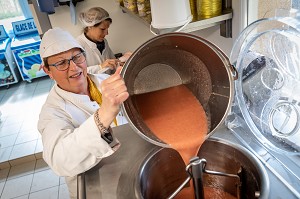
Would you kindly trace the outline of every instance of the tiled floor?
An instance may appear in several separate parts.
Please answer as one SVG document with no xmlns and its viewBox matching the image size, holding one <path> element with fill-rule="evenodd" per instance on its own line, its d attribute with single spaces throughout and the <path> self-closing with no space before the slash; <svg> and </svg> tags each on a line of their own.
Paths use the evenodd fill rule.
<svg viewBox="0 0 300 199">
<path fill-rule="evenodd" d="M 28 159 L 34 160 L 41 157 L 42 148 L 40 135 L 37 129 L 37 123 L 40 110 L 54 82 L 49 77 L 40 77 L 42 78 L 33 79 L 31 83 L 25 82 L 20 80 L 20 82 L 16 84 L 11 84 L 9 88 L 4 87 L 0 87 L 0 110 L 2 114 L 0 126 L 0 169 L 10 166 L 18 165 L 25 156 Z"/>
<path fill-rule="evenodd" d="M 50 170 L 42 159 L 42 147 L 40 134 L 37 130 L 37 122 L 40 110 L 54 82 L 46 76 L 41 78 L 33 79 L 31 83 L 25 82 L 21 80 L 19 83 L 10 85 L 8 89 L 4 86 L 0 88 L 0 110 L 2 115 L 0 117 L 0 178 L 0 191 L 1 195 L 0 199 L 9 199 L 13 198 L 20 199 L 42 199 L 46 198 L 61 199 L 67 199 L 68 195 L 67 188 L 63 178 L 58 177 Z"/>
<path fill-rule="evenodd" d="M 32 161 L 15 166 L 5 169 L 0 169 L 0 183 L 1 199 L 68 199 L 69 197 L 67 186 L 63 177 L 59 177 L 53 173 L 42 159 L 37 159 L 39 160 Z"/>
</svg>

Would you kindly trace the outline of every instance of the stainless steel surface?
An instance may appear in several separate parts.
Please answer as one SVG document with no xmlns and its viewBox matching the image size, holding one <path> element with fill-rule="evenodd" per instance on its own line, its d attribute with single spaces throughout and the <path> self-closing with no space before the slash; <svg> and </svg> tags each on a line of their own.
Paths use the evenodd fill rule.
<svg viewBox="0 0 300 199">
<path fill-rule="evenodd" d="M 178 152 L 170 148 L 163 148 L 160 150 L 155 152 L 144 158 L 144 160 L 141 166 L 137 171 L 135 180 L 137 181 L 137 185 L 136 190 L 138 198 L 145 198 L 152 199 L 167 198 L 174 192 L 176 188 L 180 186 L 182 182 L 184 182 L 188 175 L 186 172 L 184 163 Z"/>
<path fill-rule="evenodd" d="M 129 125 L 124 125 L 117 127 L 113 128 L 114 133 L 118 138 L 121 143 L 120 149 L 111 156 L 103 159 L 97 166 L 90 170 L 85 173 L 85 185 L 86 199 L 95 198 L 95 199 L 104 198 L 111 199 L 122 198 L 126 199 L 137 198 L 135 192 L 136 183 L 135 177 L 138 169 L 146 156 L 153 151 L 161 150 L 161 148 L 151 144 L 142 139 L 131 129 Z M 80 187 L 83 183 L 83 181 L 78 181 Z"/>
<path fill-rule="evenodd" d="M 82 183 L 78 183 L 77 186 L 77 194 L 78 198 L 82 199 L 86 199 L 86 195 L 85 182 L 85 173 L 80 173 L 82 174 L 77 175 L 77 181 L 79 181 Z"/>
<path fill-rule="evenodd" d="M 123 111 L 132 127 L 146 140 L 159 146 L 168 147 L 168 144 L 156 137 L 144 123 L 139 113 L 135 100 L 135 95 L 163 89 L 182 84 L 188 87 L 189 89 L 199 101 L 202 105 L 206 112 L 210 128 L 208 133 L 212 131 L 220 124 L 227 114 L 233 97 L 233 80 L 232 67 L 229 63 L 228 58 L 216 46 L 202 38 L 193 35 L 182 33 L 169 33 L 151 39 L 138 48 L 124 65 L 122 72 L 130 97 L 126 100 L 122 106 Z"/>
<path fill-rule="evenodd" d="M 177 170 L 185 166 L 181 164 L 180 157 L 171 149 L 163 149 L 147 142 L 139 137 L 133 129 L 127 124 L 113 129 L 115 133 L 122 144 L 121 148 L 113 155 L 111 157 L 103 159 L 100 164 L 86 173 L 85 176 L 86 198 L 89 199 L 97 199 L 102 198 L 117 199 L 138 199 L 143 198 L 138 193 L 138 189 L 139 185 L 136 177 L 139 172 L 139 167 L 154 154 L 161 153 L 166 153 L 160 151 L 167 151 L 173 155 L 169 157 L 177 162 L 173 167 L 177 165 Z M 277 176 L 271 171 L 269 167 L 265 167 L 269 180 L 269 198 L 284 198 L 295 199 L 299 198 L 297 194 L 292 192 L 283 182 L 279 180 Z M 224 142 L 225 138 L 233 147 L 244 145 L 235 137 L 233 133 L 222 125 L 214 134 L 212 137 L 217 141 Z M 276 167 L 277 171 L 283 175 L 286 171 L 283 167 Z M 178 182 L 181 177 L 185 180 L 185 172 L 178 172 Z M 234 158 L 236 153 L 229 150 L 227 155 L 232 155 Z M 267 188 L 263 188 L 261 194 L 268 190 Z M 219 151 L 216 147 L 212 151 Z M 143 185 L 146 185 L 147 180 L 145 180 Z M 219 156 L 220 152 L 214 153 Z M 288 178 L 292 180 L 293 175 Z M 171 168 L 166 168 L 165 171 L 167 171 Z M 153 184 L 158 184 L 158 180 Z M 168 181 L 171 179 L 162 179 Z M 160 173 L 167 175 L 165 172 Z"/>
<path fill-rule="evenodd" d="M 207 160 L 206 170 L 237 175 L 241 178 L 241 188 L 236 187 L 240 185 L 240 181 L 238 177 L 232 177 L 217 175 L 212 175 L 212 172 L 209 174 L 205 172 L 203 174 L 203 185 L 220 189 L 238 198 L 240 196 L 245 199 L 251 199 L 255 198 L 255 193 L 260 193 L 260 199 L 268 199 L 269 189 L 269 182 L 267 173 L 263 166 L 256 157 L 244 149 L 243 147 L 236 145 L 224 140 L 208 138 L 201 147 L 198 156 Z M 160 199 L 167 198 L 170 192 L 174 192 L 179 186 L 172 182 L 180 181 L 179 175 L 182 183 L 185 179 L 182 179 L 184 176 L 185 169 L 177 166 L 181 163 L 180 159 L 176 161 L 173 159 L 166 162 L 165 159 L 170 155 L 169 151 L 162 150 L 150 157 L 145 157 L 146 160 L 144 168 L 140 172 L 139 177 L 142 196 L 146 199 Z M 166 167 L 167 164 L 168 171 L 161 170 L 161 168 Z"/>
<path fill-rule="evenodd" d="M 269 183 L 268 176 L 265 169 L 259 160 L 252 154 L 243 147 L 239 145 L 236 145 L 227 141 L 218 139 L 213 139 L 211 138 L 202 145 L 198 154 L 198 156 L 207 160 L 206 169 L 213 171 L 217 171 L 230 174 L 234 174 L 240 176 L 241 183 L 240 192 L 238 194 L 236 184 L 239 184 L 239 180 L 235 178 L 211 175 L 204 175 L 204 182 L 206 182 L 205 186 L 214 186 L 221 187 L 225 191 L 236 197 L 240 194 L 242 198 L 248 199 L 255 198 L 255 193 L 258 192 L 260 193 L 260 198 L 269 198 Z"/>
<path fill-rule="evenodd" d="M 196 157 L 192 157 L 190 160 L 190 163 L 186 166 L 186 170 L 189 175 L 183 183 L 168 197 L 168 199 L 172 199 L 176 197 L 179 192 L 186 186 L 190 183 L 191 179 L 193 183 L 193 187 L 195 194 L 195 198 L 198 199 L 198 198 L 203 199 L 204 197 L 204 192 L 203 173 L 213 175 L 235 178 L 237 181 L 235 182 L 236 192 L 236 199 L 240 199 L 240 195 L 241 183 L 239 173 L 240 175 L 242 171 L 242 167 L 238 170 L 238 174 L 232 174 L 217 171 L 207 170 L 206 167 L 206 160 L 203 158 L 200 159 L 197 155 Z M 259 191 L 255 193 L 260 193 Z"/>
</svg>

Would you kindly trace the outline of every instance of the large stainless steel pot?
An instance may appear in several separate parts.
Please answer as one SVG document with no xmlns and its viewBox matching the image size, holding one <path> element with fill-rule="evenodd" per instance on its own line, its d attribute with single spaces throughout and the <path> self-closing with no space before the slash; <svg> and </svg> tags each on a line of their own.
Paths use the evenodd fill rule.
<svg viewBox="0 0 300 199">
<path fill-rule="evenodd" d="M 268 198 L 269 183 L 268 176 L 264 167 L 256 157 L 242 147 L 223 140 L 210 138 L 204 142 L 197 155 L 201 158 L 205 158 L 207 162 L 206 168 L 210 170 L 223 172 L 231 174 L 239 174 L 241 181 L 240 194 L 240 198 L 247 199 L 252 199 L 257 198 L 264 199 Z M 185 166 L 179 155 L 174 150 L 168 149 L 163 149 L 151 154 L 146 158 L 139 171 L 140 171 L 137 177 L 137 181 L 141 184 L 137 187 L 139 198 L 150 199 L 164 199 L 171 195 L 187 177 L 187 173 L 185 171 Z M 209 175 L 205 174 L 203 179 L 204 185 L 221 189 L 234 196 L 237 196 L 237 191 L 235 179 L 229 177 Z"/>
<path fill-rule="evenodd" d="M 155 136 L 142 120 L 135 102 L 135 95 L 163 89 L 182 84 L 186 85 L 201 103 L 206 112 L 210 128 L 208 133 L 211 132 L 219 126 L 226 116 L 229 110 L 233 96 L 233 68 L 230 64 L 228 59 L 219 48 L 202 38 L 185 33 L 168 33 L 151 39 L 138 48 L 124 66 L 122 72 L 124 79 L 130 95 L 128 100 L 126 100 L 122 106 L 123 111 L 134 130 L 145 139 L 150 142 L 159 146 L 165 147 L 169 147 L 169 145 Z"/>
</svg>

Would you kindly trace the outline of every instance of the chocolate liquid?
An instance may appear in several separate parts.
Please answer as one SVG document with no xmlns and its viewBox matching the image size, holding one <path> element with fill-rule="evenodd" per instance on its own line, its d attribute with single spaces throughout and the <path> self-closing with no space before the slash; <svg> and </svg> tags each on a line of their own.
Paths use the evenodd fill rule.
<svg viewBox="0 0 300 199">
<path fill-rule="evenodd" d="M 169 88 L 153 92 L 137 95 L 136 96 L 136 103 L 140 114 L 148 128 L 159 138 L 176 150 L 177 150 L 183 159 L 186 165 L 188 165 L 191 158 L 197 155 L 198 150 L 205 140 L 208 130 L 207 118 L 203 107 L 189 89 L 183 85 Z M 177 195 L 176 199 L 189 199 L 194 198 L 192 184 L 189 188 L 185 188 Z M 215 188 L 205 187 L 205 194 L 206 198 L 212 198 L 216 198 L 214 193 L 213 197 L 208 196 L 217 191 L 219 195 L 225 196 L 227 193 L 219 189 L 213 190 Z M 225 194 L 220 194 L 221 191 Z M 232 197 L 227 198 L 231 199 Z"/>
</svg>

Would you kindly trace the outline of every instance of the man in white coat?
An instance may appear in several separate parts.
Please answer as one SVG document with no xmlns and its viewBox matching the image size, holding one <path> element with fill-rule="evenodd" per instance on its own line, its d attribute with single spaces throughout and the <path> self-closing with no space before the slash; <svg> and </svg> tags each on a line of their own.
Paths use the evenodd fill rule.
<svg viewBox="0 0 300 199">
<path fill-rule="evenodd" d="M 105 74 L 94 75 L 87 73 L 87 64 L 84 50 L 69 33 L 59 28 L 55 28 L 47 31 L 43 37 L 40 46 L 40 55 L 44 64 L 43 69 L 55 83 L 48 96 L 39 116 L 38 129 L 42 136 L 43 148 L 43 157 L 46 162 L 55 173 L 60 176 L 65 176 L 71 198 L 77 198 L 77 175 L 86 171 L 93 167 L 101 161 L 101 159 L 111 155 L 119 148 L 120 144 L 112 133 L 111 126 L 126 123 L 126 119 L 120 114 L 120 104 L 126 100 L 129 95 L 123 79 L 119 73 L 121 69 L 117 68 L 116 73 L 110 76 Z"/>
</svg>

